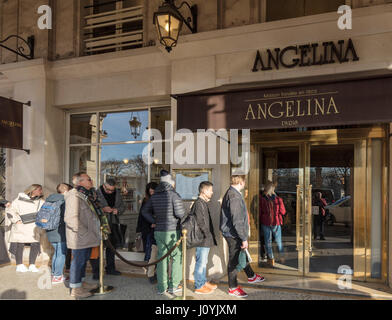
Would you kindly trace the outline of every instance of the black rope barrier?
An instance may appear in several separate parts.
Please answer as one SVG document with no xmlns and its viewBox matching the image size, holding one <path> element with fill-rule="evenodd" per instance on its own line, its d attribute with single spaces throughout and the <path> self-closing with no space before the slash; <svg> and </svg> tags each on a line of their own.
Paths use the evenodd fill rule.
<svg viewBox="0 0 392 320">
<path fill-rule="evenodd" d="M 113 247 L 112 243 L 108 240 L 105 241 L 106 246 L 111 250 L 112 250 L 117 257 L 122 261 L 132 266 L 139 267 L 146 267 L 158 264 L 160 262 L 169 256 L 181 243 L 183 239 L 183 237 L 181 237 L 171 249 L 163 256 L 159 259 L 155 261 L 150 263 L 141 264 L 133 262 L 132 262 L 126 259 Z"/>
</svg>

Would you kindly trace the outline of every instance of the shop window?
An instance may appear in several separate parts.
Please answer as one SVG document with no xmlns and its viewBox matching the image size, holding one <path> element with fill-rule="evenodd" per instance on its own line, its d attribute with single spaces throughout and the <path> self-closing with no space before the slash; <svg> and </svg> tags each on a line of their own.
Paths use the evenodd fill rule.
<svg viewBox="0 0 392 320">
<path fill-rule="evenodd" d="M 162 139 L 169 138 L 171 137 L 166 137 L 165 126 L 165 122 L 171 120 L 171 112 L 170 108 L 165 107 L 167 108 L 155 108 L 151 110 L 151 128 L 157 130 L 161 133 Z"/>
<path fill-rule="evenodd" d="M 91 146 L 87 146 L 71 147 L 70 150 L 69 171 L 70 175 L 69 177 L 69 181 L 72 182 L 72 177 L 75 173 L 82 172 L 86 172 L 94 181 L 94 186 L 97 186 L 96 175 L 96 166 L 97 146 L 93 145 Z"/>
<path fill-rule="evenodd" d="M 70 144 L 83 144 L 96 143 L 96 139 L 97 127 L 96 114 L 84 114 L 80 115 L 72 115 L 70 125 Z"/>
<path fill-rule="evenodd" d="M 148 110 L 137 110 L 135 111 L 127 112 L 105 113 L 100 113 L 100 125 L 101 129 L 100 136 L 100 142 L 108 143 L 109 142 L 142 141 L 144 132 L 148 129 Z"/>
<path fill-rule="evenodd" d="M 160 178 L 160 170 L 165 169 L 170 171 L 169 158 L 170 151 L 168 147 L 165 135 L 165 122 L 171 120 L 171 107 L 160 107 L 148 109 L 113 112 L 104 112 L 70 115 L 69 174 L 69 182 L 74 174 L 81 171 L 87 172 L 95 181 L 97 186 L 103 183 L 108 176 L 117 179 L 118 187 L 122 189 L 127 198 L 132 197 L 132 201 L 128 199 L 129 205 L 128 213 L 136 213 L 140 207 L 140 198 L 144 193 L 145 184 L 150 181 L 159 182 Z M 148 128 L 158 129 L 161 134 L 157 137 L 144 135 Z M 143 149 L 146 156 L 150 155 L 150 162 L 143 161 Z"/>
<path fill-rule="evenodd" d="M 148 150 L 148 143 L 138 143 L 136 144 L 105 145 L 100 148 L 100 181 L 103 182 L 108 178 L 114 178 L 117 183 L 117 187 L 121 189 L 121 190 L 126 207 L 126 214 L 138 214 L 144 195 L 145 188 L 148 182 L 148 165 L 143 159 L 143 150 Z"/>
<path fill-rule="evenodd" d="M 266 21 L 271 21 L 287 19 L 298 17 L 318 14 L 330 12 L 337 11 L 338 7 L 345 4 L 346 0 L 327 0 L 329 1 L 321 0 L 267 0 L 267 4 Z"/>
</svg>

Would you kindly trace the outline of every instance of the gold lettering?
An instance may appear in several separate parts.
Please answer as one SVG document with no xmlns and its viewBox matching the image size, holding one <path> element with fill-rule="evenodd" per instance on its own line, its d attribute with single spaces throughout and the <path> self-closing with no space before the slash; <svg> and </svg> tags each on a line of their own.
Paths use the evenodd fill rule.
<svg viewBox="0 0 392 320">
<path fill-rule="evenodd" d="M 287 118 L 292 117 L 294 117 L 294 113 L 292 109 L 292 108 L 294 105 L 294 101 L 290 100 L 292 101 L 286 101 L 286 116 Z"/>
<path fill-rule="evenodd" d="M 320 105 L 319 101 L 316 97 L 314 100 L 315 104 L 315 115 L 319 115 L 318 112 L 319 109 L 322 115 L 324 115 L 325 101 L 324 97 L 323 99 L 322 97 L 322 105 Z"/>
<path fill-rule="evenodd" d="M 283 116 L 284 112 L 282 111 L 279 112 L 279 116 L 274 116 L 271 111 L 272 107 L 276 104 L 280 105 L 281 109 L 283 106 L 283 104 L 280 100 L 279 102 L 275 102 L 269 105 L 268 112 L 270 116 L 271 117 L 277 119 L 281 118 Z"/>
<path fill-rule="evenodd" d="M 249 120 L 249 113 L 253 114 L 252 115 L 252 120 L 255 120 L 256 118 L 253 111 L 252 106 L 253 105 L 249 104 L 248 111 L 246 117 L 245 121 L 246 120 Z"/>
<path fill-rule="evenodd" d="M 297 115 L 299 117 L 305 116 L 305 111 L 303 110 L 302 109 L 303 113 L 299 112 L 301 111 L 301 100 L 297 100 L 297 112 L 298 110 Z"/>
<path fill-rule="evenodd" d="M 261 105 L 262 104 L 258 104 L 258 118 L 260 121 L 261 117 L 261 113 L 263 115 L 264 119 L 267 119 L 267 103 L 264 103 L 264 110 Z"/>
<path fill-rule="evenodd" d="M 313 115 L 311 113 L 311 99 L 307 99 L 308 105 L 308 116 L 309 116 Z"/>
<path fill-rule="evenodd" d="M 333 97 L 331 97 L 328 108 L 327 114 L 329 114 L 331 113 L 330 110 L 331 107 L 332 105 L 335 111 L 335 114 L 339 114 L 340 112 L 338 110 Z"/>
</svg>

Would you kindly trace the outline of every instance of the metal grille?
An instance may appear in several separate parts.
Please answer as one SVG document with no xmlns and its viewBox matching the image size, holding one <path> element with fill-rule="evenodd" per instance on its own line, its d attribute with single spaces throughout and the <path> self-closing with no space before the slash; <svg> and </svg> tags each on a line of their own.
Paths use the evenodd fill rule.
<svg viewBox="0 0 392 320">
<path fill-rule="evenodd" d="M 84 52 L 86 55 L 102 53 L 142 47 L 143 43 L 143 5 L 129 7 L 125 7 L 125 1 L 112 1 L 104 2 L 94 1 L 94 4 L 84 7 L 86 13 L 88 12 L 92 13 L 84 16 Z"/>
</svg>

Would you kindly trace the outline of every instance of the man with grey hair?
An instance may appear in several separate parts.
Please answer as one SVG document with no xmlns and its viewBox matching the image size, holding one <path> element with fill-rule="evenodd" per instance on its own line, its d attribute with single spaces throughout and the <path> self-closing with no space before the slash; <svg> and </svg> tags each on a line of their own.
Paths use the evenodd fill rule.
<svg viewBox="0 0 392 320">
<path fill-rule="evenodd" d="M 158 259 L 164 256 L 176 243 L 180 238 L 180 220 L 184 217 L 185 211 L 182 200 L 178 193 L 174 189 L 175 183 L 168 171 L 162 169 L 161 174 L 161 181 L 154 193 L 142 208 L 142 216 L 151 224 L 155 224 L 154 237 L 156 241 L 158 249 Z M 180 248 L 177 247 L 169 257 L 158 263 L 157 268 L 158 294 L 163 294 L 167 291 L 173 294 L 183 289 L 180 284 L 182 277 L 182 254 Z M 169 258 L 172 259 L 172 265 L 171 274 L 168 278 L 168 264 Z"/>
<path fill-rule="evenodd" d="M 65 208 L 64 221 L 66 224 L 66 235 L 67 247 L 72 250 L 72 254 L 73 258 L 71 263 L 70 274 L 70 280 L 71 296 L 78 298 L 85 298 L 93 295 L 89 291 L 97 288 L 97 285 L 91 284 L 85 282 L 86 265 L 91 255 L 92 248 L 100 246 L 100 221 L 97 209 L 92 200 L 93 196 L 92 192 L 93 188 L 93 181 L 85 172 L 81 172 L 74 175 L 72 181 L 75 188 L 65 194 Z"/>
<path fill-rule="evenodd" d="M 121 195 L 121 190 L 116 187 L 116 180 L 112 178 L 107 178 L 104 184 L 103 184 L 97 189 L 97 193 L 98 201 L 101 207 L 103 212 L 107 213 L 110 228 L 112 231 L 108 239 L 114 246 L 118 245 L 116 238 L 114 235 L 114 225 L 120 226 L 120 222 L 118 216 L 124 212 L 126 208 Z M 121 273 L 115 269 L 115 254 L 110 248 L 106 248 L 106 273 L 110 275 L 121 275 Z M 99 278 L 99 259 L 92 259 L 90 260 L 93 270 L 93 279 L 98 280 Z"/>
</svg>

